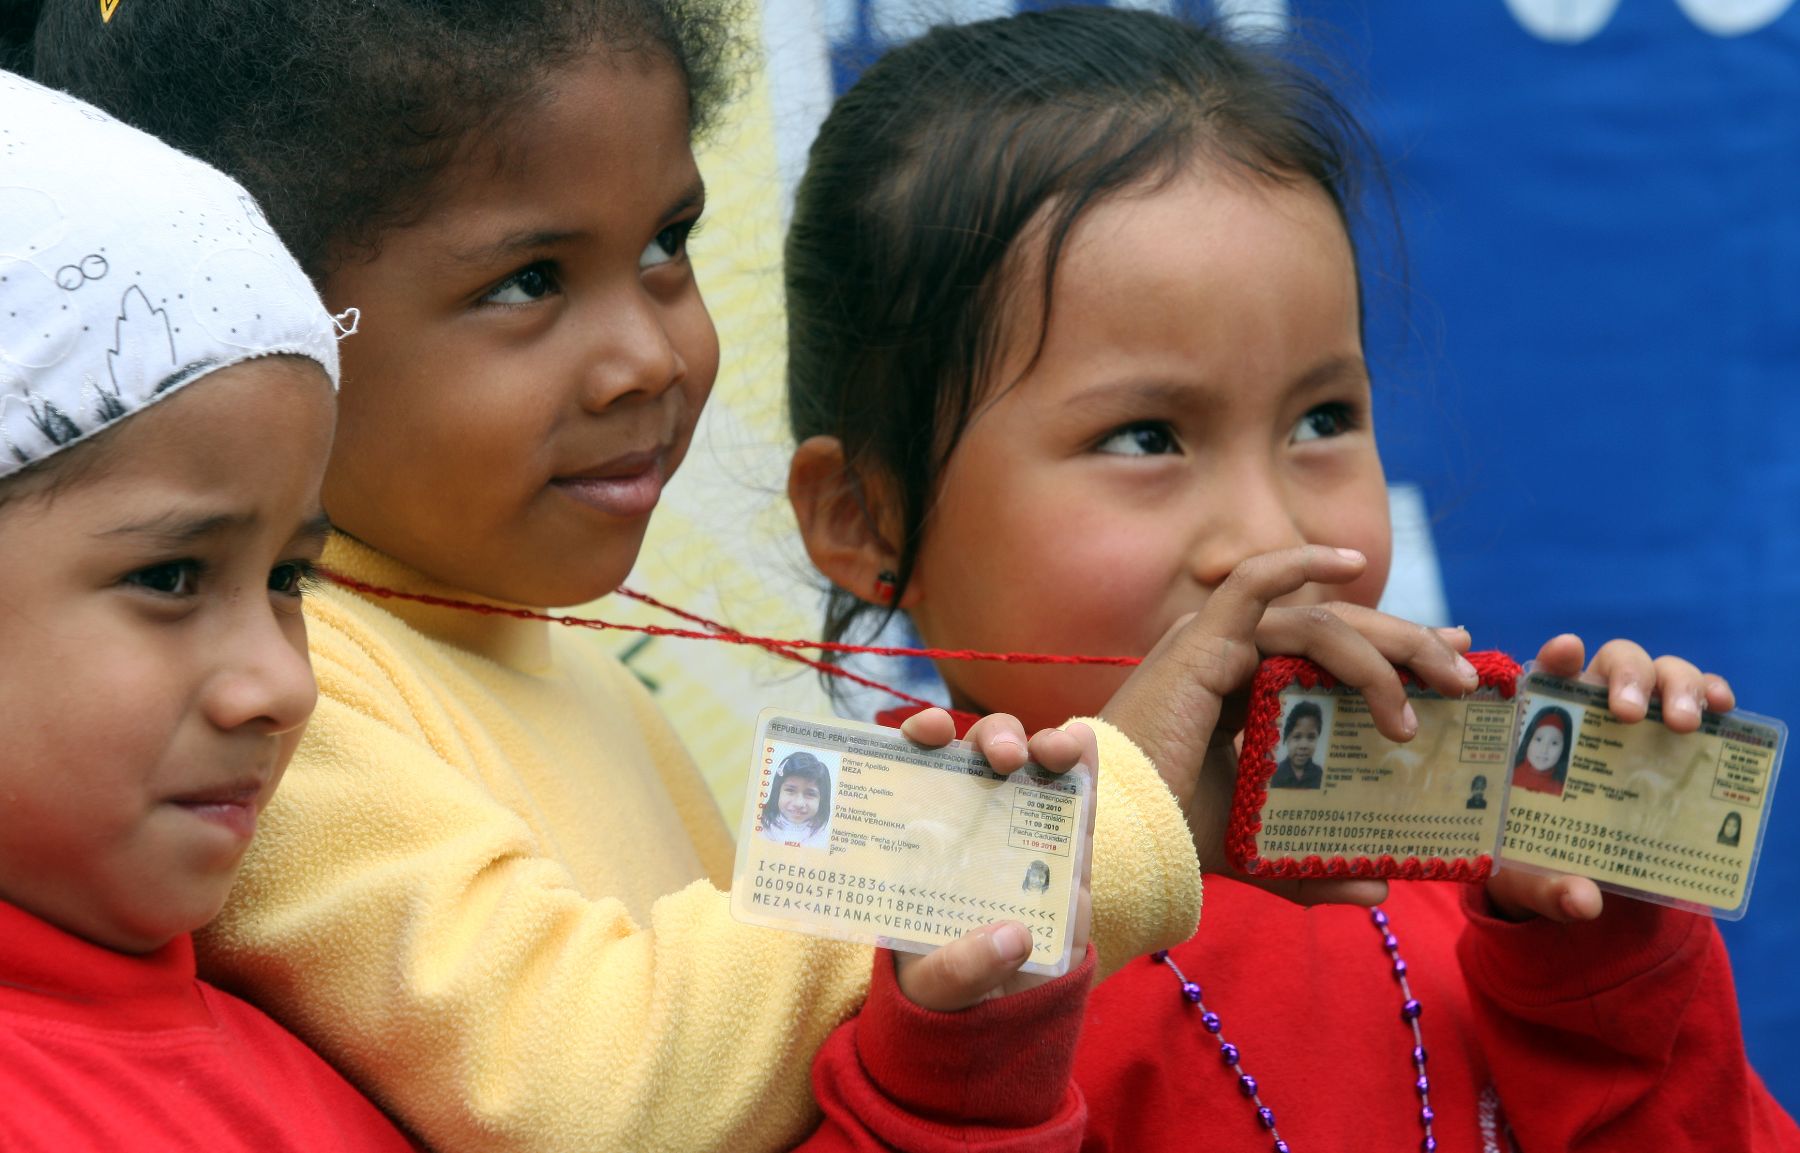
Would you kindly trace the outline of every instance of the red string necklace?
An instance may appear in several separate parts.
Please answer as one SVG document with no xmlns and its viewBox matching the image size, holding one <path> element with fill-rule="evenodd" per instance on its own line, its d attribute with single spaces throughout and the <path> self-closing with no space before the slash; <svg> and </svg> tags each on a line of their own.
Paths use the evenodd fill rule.
<svg viewBox="0 0 1800 1153">
<path fill-rule="evenodd" d="M 776 655 L 867 687 L 883 691 L 911 704 L 929 708 L 932 703 L 834 664 L 807 656 L 806 651 L 949 660 L 1054 665 L 1090 665 L 1130 667 L 1140 664 L 1142 658 L 1127 656 L 1089 656 L 895 646 L 860 645 L 813 640 L 776 638 L 742 633 L 728 626 L 622 586 L 617 593 L 702 627 L 698 629 L 623 623 L 579 616 L 550 614 L 528 609 L 397 590 L 365 582 L 328 569 L 319 569 L 321 576 L 348 590 L 376 598 L 398 600 L 486 615 L 545 622 L 570 627 L 629 632 L 662 637 L 705 640 L 758 647 Z"/>
</svg>

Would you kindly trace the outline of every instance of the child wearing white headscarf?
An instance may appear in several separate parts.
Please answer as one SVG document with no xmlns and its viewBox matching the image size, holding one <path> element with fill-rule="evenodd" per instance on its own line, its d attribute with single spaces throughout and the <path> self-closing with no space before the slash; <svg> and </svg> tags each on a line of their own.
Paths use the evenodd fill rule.
<svg viewBox="0 0 1800 1153">
<path fill-rule="evenodd" d="M 301 588 L 328 532 L 317 494 L 331 439 L 338 365 L 333 321 L 248 194 L 221 174 L 78 101 L 0 71 L 0 559 L 0 954 L 0 1146 L 10 1150 L 405 1150 L 413 1143 L 323 1060 L 255 1008 L 197 980 L 190 933 L 215 916 L 316 698 L 300 609 Z"/>
</svg>

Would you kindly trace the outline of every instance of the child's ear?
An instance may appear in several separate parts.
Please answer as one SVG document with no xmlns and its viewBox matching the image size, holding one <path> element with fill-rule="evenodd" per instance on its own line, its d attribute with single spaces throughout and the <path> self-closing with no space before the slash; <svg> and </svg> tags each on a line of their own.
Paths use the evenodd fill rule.
<svg viewBox="0 0 1800 1153">
<path fill-rule="evenodd" d="M 898 553 L 884 527 L 898 522 L 898 509 L 891 508 L 884 485 L 867 483 L 848 467 L 841 442 L 835 437 L 815 436 L 798 445 L 790 466 L 788 493 L 808 555 L 815 567 L 835 585 L 872 604 L 886 607 L 888 600 L 877 588 L 898 568 Z M 907 609 L 918 600 L 916 582 L 901 597 L 897 607 Z"/>
</svg>

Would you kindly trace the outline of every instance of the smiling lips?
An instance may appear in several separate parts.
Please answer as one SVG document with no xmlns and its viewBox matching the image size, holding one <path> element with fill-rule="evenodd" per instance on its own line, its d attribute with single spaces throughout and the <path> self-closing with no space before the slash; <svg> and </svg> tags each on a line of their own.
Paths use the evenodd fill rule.
<svg viewBox="0 0 1800 1153">
<path fill-rule="evenodd" d="M 580 473 L 552 478 L 552 485 L 572 498 L 607 515 L 627 519 L 645 516 L 656 507 L 666 479 L 665 466 L 666 448 L 660 446 L 654 449 L 626 454 Z"/>
<path fill-rule="evenodd" d="M 171 798 L 169 803 L 185 810 L 246 840 L 253 836 L 264 790 L 264 782 L 258 778 Z"/>
</svg>

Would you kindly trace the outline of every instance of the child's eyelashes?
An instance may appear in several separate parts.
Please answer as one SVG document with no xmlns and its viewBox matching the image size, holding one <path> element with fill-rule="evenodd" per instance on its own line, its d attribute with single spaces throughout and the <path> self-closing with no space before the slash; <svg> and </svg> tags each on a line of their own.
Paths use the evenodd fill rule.
<svg viewBox="0 0 1800 1153">
<path fill-rule="evenodd" d="M 699 230 L 699 218 L 691 218 L 671 225 L 657 233 L 641 254 L 639 262 L 640 269 L 651 269 L 685 257 L 688 243 Z"/>
<path fill-rule="evenodd" d="M 1102 454 L 1128 456 L 1154 456 L 1180 454 L 1183 450 L 1180 438 L 1172 425 L 1165 421 L 1146 420 L 1131 423 L 1109 433 L 1095 445 L 1094 451 Z M 1302 416 L 1290 432 L 1289 442 L 1293 444 L 1342 436 L 1363 426 L 1363 416 L 1360 407 L 1346 402 L 1335 401 L 1315 405 Z"/>
<path fill-rule="evenodd" d="M 324 584 L 316 566 L 309 560 L 291 560 L 276 566 L 269 574 L 268 590 L 279 595 L 296 598 L 315 592 Z"/>
<path fill-rule="evenodd" d="M 122 583 L 159 596 L 175 598 L 194 596 L 198 589 L 198 585 L 203 566 L 198 560 L 185 559 L 158 563 L 135 570 L 124 577 Z"/>
<path fill-rule="evenodd" d="M 533 303 L 561 290 L 557 266 L 551 261 L 536 261 L 514 272 L 485 292 L 478 300 L 483 304 L 506 305 L 523 305 Z"/>
<path fill-rule="evenodd" d="M 1140 456 L 1164 455 L 1179 452 L 1179 443 L 1174 431 L 1168 424 L 1158 421 L 1145 421 L 1131 424 L 1110 433 L 1095 446 L 1095 452 L 1113 455 Z"/>
<path fill-rule="evenodd" d="M 479 305 L 526 306 L 564 292 L 563 270 L 555 260 L 536 260 L 516 270 L 481 293 L 477 299 Z M 697 218 L 691 218 L 667 226 L 658 232 L 639 255 L 639 270 L 648 270 L 685 259 L 688 243 L 699 227 Z"/>
<path fill-rule="evenodd" d="M 206 563 L 196 559 L 181 559 L 145 566 L 124 575 L 121 584 L 164 598 L 179 599 L 191 598 L 202 593 L 202 580 L 206 573 Z M 294 559 L 277 564 L 268 572 L 267 591 L 283 597 L 297 598 L 322 586 L 323 580 L 313 562 L 305 559 Z"/>
<path fill-rule="evenodd" d="M 1293 443 L 1339 436 L 1360 427 L 1360 413 L 1354 406 L 1342 402 L 1328 402 L 1316 406 L 1306 412 L 1296 424 L 1289 439 Z"/>
</svg>

